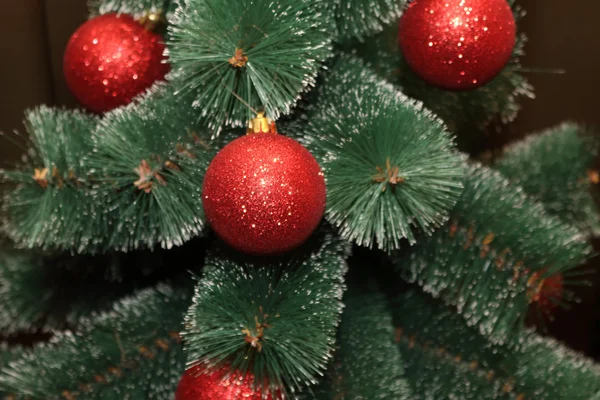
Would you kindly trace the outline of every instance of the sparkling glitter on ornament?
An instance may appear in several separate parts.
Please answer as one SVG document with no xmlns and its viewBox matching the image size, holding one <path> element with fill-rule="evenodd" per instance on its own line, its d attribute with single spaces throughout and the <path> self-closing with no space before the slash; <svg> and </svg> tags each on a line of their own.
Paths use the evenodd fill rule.
<svg viewBox="0 0 600 400">
<path fill-rule="evenodd" d="M 83 24 L 72 36 L 65 51 L 63 68 L 68 86 L 77 98 L 89 109 L 96 112 L 105 112 L 128 103 L 135 97 L 151 86 L 155 81 L 163 79 L 171 67 L 163 62 L 165 58 L 163 54 L 165 47 L 161 36 L 146 29 L 129 15 L 123 14 L 118 15 L 113 13 L 96 17 Z"/>
<path fill-rule="evenodd" d="M 413 71 L 428 83 L 443 88 L 453 90 L 464 90 L 473 89 L 488 83 L 501 71 L 510 59 L 516 42 L 516 25 L 512 11 L 506 0 L 414 0 L 400 19 L 399 30 L 399 43 L 405 59 Z"/>
<path fill-rule="evenodd" d="M 528 294 L 530 302 L 532 303 L 542 311 L 547 314 L 549 313 L 558 307 L 562 300 L 564 292 L 564 281 L 563 276 L 559 273 L 553 275 L 545 278 L 542 277 L 545 271 L 538 271 L 531 276 L 528 281 Z"/>
<path fill-rule="evenodd" d="M 271 254 L 285 252 L 302 244 L 316 228 L 323 216 L 326 200 L 326 189 L 323 174 L 317 161 L 304 147 L 294 140 L 276 133 L 256 133 L 241 137 L 231 142 L 219 152 L 208 167 L 203 186 L 203 204 L 207 219 L 214 231 L 231 246 L 244 252 L 256 254 Z"/>
<path fill-rule="evenodd" d="M 254 389 L 254 378 L 250 373 L 243 378 L 237 371 L 227 375 L 229 369 L 225 368 L 210 374 L 203 374 L 202 367 L 193 367 L 186 371 L 182 377 L 178 386 L 175 396 L 175 400 L 274 400 L 270 393 L 263 397 L 262 393 L 258 389 Z M 276 395 L 278 399 L 281 396 Z"/>
</svg>

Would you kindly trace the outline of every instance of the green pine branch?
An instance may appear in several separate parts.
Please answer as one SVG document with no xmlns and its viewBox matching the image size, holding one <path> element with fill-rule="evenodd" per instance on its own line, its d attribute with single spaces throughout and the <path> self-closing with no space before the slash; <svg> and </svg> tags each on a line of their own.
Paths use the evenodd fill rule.
<svg viewBox="0 0 600 400">
<path fill-rule="evenodd" d="M 27 351 L 24 347 L 17 345 L 9 345 L 4 342 L 0 342 L 0 371 L 1 371 L 8 366 L 10 362 L 20 357 L 23 353 Z M 4 394 L 1 390 L 0 394 Z"/>
<path fill-rule="evenodd" d="M 398 271 L 410 281 L 419 283 L 425 291 L 449 304 L 455 305 L 470 326 L 477 326 L 480 332 L 498 343 L 510 340 L 521 330 L 528 310 L 543 293 L 543 279 L 558 274 L 564 274 L 582 264 L 590 255 L 592 250 L 578 230 L 545 213 L 543 206 L 526 196 L 521 188 L 509 182 L 497 172 L 475 164 L 468 167 L 464 191 L 452 213 L 450 222 L 431 236 L 420 241 L 418 245 L 409 251 L 393 254 L 393 260 Z"/>
<path fill-rule="evenodd" d="M 12 360 L 13 356 L 13 351 L 4 343 L 0 343 L 0 369 L 1 369 L 6 365 L 7 365 L 10 360 Z"/>
<path fill-rule="evenodd" d="M 463 158 L 455 149 L 452 137 L 444 128 L 442 123 L 418 103 L 410 100 L 379 78 L 354 57 L 341 56 L 330 66 L 318 96 L 308 107 L 309 111 L 302 117 L 282 128 L 282 132 L 291 133 L 317 157 L 325 173 L 327 188 L 326 219 L 339 228 L 342 236 L 360 245 L 388 250 L 399 248 L 401 239 L 407 238 L 413 244 L 416 239 L 414 230 L 421 229 L 430 233 L 444 222 L 462 190 Z"/>
<path fill-rule="evenodd" d="M 0 370 L 0 392 L 10 393 L 17 399 L 43 400 L 86 399 L 163 399 L 171 397 L 185 368 L 185 357 L 178 332 L 182 326 L 183 315 L 191 299 L 191 286 L 184 284 L 173 285 L 161 284 L 154 288 L 144 290 L 115 304 L 112 310 L 95 315 L 81 325 L 81 330 L 56 334 L 49 344 L 41 345 L 15 358 Z"/>
<path fill-rule="evenodd" d="M 0 342 L 0 373 L 8 365 L 10 361 L 20 356 L 25 350 L 19 346 L 8 346 L 5 342 Z M 9 393 L 5 392 L 0 387 L 0 399 L 8 399 Z"/>
<path fill-rule="evenodd" d="M 198 281 L 192 307 L 187 311 L 185 337 L 189 365 L 202 365 L 210 368 L 225 365 L 244 374 L 249 371 L 254 375 L 256 385 L 269 385 L 264 390 L 293 390 L 315 382 L 324 371 L 331 355 L 342 308 L 341 298 L 345 287 L 343 277 L 346 270 L 345 258 L 348 253 L 348 246 L 325 230 L 321 230 L 304 246 L 290 255 L 279 259 L 270 258 L 252 261 L 246 257 L 241 261 L 230 255 L 231 251 L 224 249 L 208 258 L 202 277 Z"/>
<path fill-rule="evenodd" d="M 490 343 L 474 329 L 467 326 L 464 321 L 455 311 L 423 294 L 414 291 L 410 291 L 393 299 L 394 322 L 396 327 L 396 335 L 395 340 L 401 351 L 405 363 L 406 377 L 414 393 L 421 398 L 458 398 L 467 400 L 504 399 L 516 400 L 518 395 L 514 389 L 514 379 L 511 375 L 514 371 L 505 371 L 502 365 L 507 346 Z M 505 392 L 503 386 L 508 383 L 505 389 L 510 389 Z"/>
<path fill-rule="evenodd" d="M 168 86 L 158 86 L 140 101 L 113 111 L 105 116 L 98 127 L 94 136 L 94 151 L 88 163 L 102 178 L 97 193 L 107 200 L 107 206 L 112 218 L 108 231 L 104 232 L 108 247 L 123 250 L 142 247 L 151 247 L 157 244 L 164 248 L 181 245 L 192 238 L 201 234 L 205 226 L 201 192 L 204 173 L 221 142 L 208 140 L 209 134 L 204 126 L 197 122 L 197 115 L 190 105 L 190 98 L 173 93 Z"/>
<path fill-rule="evenodd" d="M 7 219 L 4 224 L 4 229 L 9 237 L 21 246 L 31 248 L 38 247 L 43 249 L 50 248 L 80 252 L 97 246 L 105 232 L 101 225 L 95 222 L 100 216 L 94 205 L 103 201 L 93 194 L 91 189 L 94 178 L 89 169 L 87 158 L 92 150 L 91 134 L 98 123 L 98 118 L 80 112 L 55 109 L 42 106 L 26 113 L 25 125 L 31 141 L 27 160 L 19 169 L 10 171 L 0 171 L 1 178 L 10 184 L 8 189 L 4 193 L 3 206 Z"/>
<path fill-rule="evenodd" d="M 170 21 L 169 56 L 174 70 L 173 83 L 181 93 L 191 93 L 195 105 L 207 119 L 211 128 L 217 129 L 224 125 L 233 126 L 245 126 L 253 114 L 250 108 L 264 109 L 269 117 L 275 120 L 281 115 L 289 113 L 301 93 L 313 86 L 321 62 L 331 55 L 331 32 L 332 18 L 325 3 L 306 0 L 284 0 L 276 2 L 269 0 L 259 0 L 252 2 L 244 0 L 178 0 L 179 6 Z"/>
<path fill-rule="evenodd" d="M 399 352 L 393 341 L 394 335 L 394 328 L 390 311 L 384 297 L 376 292 L 367 294 L 347 296 L 344 301 L 345 307 L 338 333 L 338 344 L 334 359 L 328 369 L 325 379 L 314 389 L 307 391 L 303 398 L 310 399 L 329 400 L 390 399 L 401 400 L 414 398 L 404 376 L 404 365 Z"/>
<path fill-rule="evenodd" d="M 405 360 L 406 377 L 413 391 L 421 398 L 454 398 L 483 400 L 487 399 L 538 400 L 588 400 L 600 390 L 600 369 L 592 361 L 569 349 L 552 339 L 544 338 L 531 331 L 520 332 L 518 339 L 519 346 L 495 345 L 489 342 L 474 329 L 467 326 L 462 318 L 445 305 L 417 292 L 409 292 L 394 299 L 394 321 L 396 325 L 396 339 Z"/>
<path fill-rule="evenodd" d="M 487 375 L 489 371 L 472 369 L 471 364 L 463 362 L 459 355 L 448 354 L 444 347 L 435 347 L 432 342 L 417 343 L 416 336 L 405 337 L 398 334 L 398 344 L 402 357 L 405 362 L 404 366 L 407 371 L 406 375 L 411 391 L 416 394 L 418 399 L 444 399 L 481 400 L 495 399 L 508 400 L 518 400 L 514 393 L 503 393 L 500 388 L 504 382 L 497 380 L 488 380 Z"/>
<path fill-rule="evenodd" d="M 343 39 L 356 38 L 361 41 L 364 41 L 366 37 L 382 31 L 385 26 L 398 21 L 401 13 L 408 1 L 404 0 L 378 0 L 374 1 L 356 0 L 336 0 L 331 2 L 333 3 L 335 18 L 338 31 L 339 40 Z"/>
<path fill-rule="evenodd" d="M 521 107 L 518 101 L 523 97 L 533 98 L 533 88 L 521 73 L 520 57 L 524 55 L 524 46 L 526 39 L 523 34 L 518 35 L 512 58 L 501 73 L 489 83 L 474 90 L 460 92 L 444 90 L 428 84 L 415 74 L 403 59 L 398 41 L 398 20 L 396 19 L 379 34 L 367 39 L 364 43 L 350 41 L 343 44 L 348 51 L 354 51 L 363 59 L 368 62 L 381 77 L 398 86 L 406 96 L 422 101 L 426 107 L 440 117 L 453 132 L 469 133 L 475 128 L 481 130 L 499 118 L 504 124 L 513 121 Z M 511 1 L 517 23 L 525 13 Z"/>
<path fill-rule="evenodd" d="M 398 350 L 393 343 L 394 330 L 391 313 L 383 296 L 377 293 L 356 295 L 345 302 L 345 309 L 340 326 L 338 335 L 339 347 L 336 354 L 336 362 L 340 363 L 339 372 L 340 381 L 336 381 L 337 394 L 343 394 L 343 399 L 386 399 L 407 400 L 412 398 L 408 384 L 404 377 L 403 361 Z"/>
<path fill-rule="evenodd" d="M 8 219 L 5 229 L 11 239 L 20 247 L 71 251 L 77 253 L 91 253 L 159 246 L 166 248 L 179 245 L 201 234 L 205 226 L 201 197 L 201 185 L 206 168 L 222 142 L 208 140 L 210 135 L 202 124 L 198 122 L 189 98 L 173 94 L 166 85 L 160 84 L 131 104 L 113 111 L 100 119 L 74 111 L 62 111 L 42 107 L 27 114 L 27 129 L 32 138 L 31 160 L 17 171 L 1 171 L 4 179 L 17 185 L 6 192 L 4 206 Z M 233 136 L 226 135 L 225 142 Z"/>
<path fill-rule="evenodd" d="M 116 301 L 132 294 L 138 290 L 155 285 L 164 278 L 180 276 L 187 273 L 190 265 L 180 261 L 189 256 L 192 248 L 195 256 L 199 253 L 197 242 L 178 251 L 153 251 L 122 253 L 113 253 L 102 256 L 47 255 L 32 251 L 14 250 L 6 248 L 0 251 L 0 334 L 5 336 L 26 332 L 40 331 L 49 332 L 66 329 L 77 329 L 83 321 L 94 313 L 109 310 Z M 187 266 L 178 268 L 177 264 Z"/>
<path fill-rule="evenodd" d="M 493 165 L 505 176 L 520 185 L 529 194 L 543 203 L 546 210 L 568 224 L 576 226 L 586 232 L 600 235 L 600 211 L 595 203 L 592 191 L 598 196 L 598 172 L 593 168 L 600 144 L 594 134 L 587 129 L 574 123 L 565 123 L 537 134 L 528 136 L 524 139 L 507 147 L 501 157 Z"/>
<path fill-rule="evenodd" d="M 75 323 L 83 316 L 88 314 L 95 309 L 101 309 L 110 304 L 112 288 L 107 292 L 101 291 L 107 289 L 106 285 L 98 285 L 97 274 L 93 274 L 95 279 L 87 282 L 78 275 L 83 275 L 65 266 L 56 258 L 45 258 L 32 252 L 4 250 L 0 254 L 0 303 L 4 305 L 0 310 L 0 334 L 12 334 L 22 331 L 33 331 L 38 330 L 47 331 L 64 328 L 68 324 Z M 74 266 L 79 263 L 74 260 L 61 260 Z M 69 292 L 77 292 L 75 296 L 71 296 Z M 86 265 L 78 265 L 83 269 Z M 75 287 L 72 282 L 78 282 Z"/>
<path fill-rule="evenodd" d="M 163 12 L 168 12 L 172 11 L 172 6 L 173 0 L 88 0 L 88 6 L 91 17 L 109 13 L 121 13 L 128 14 L 136 18 L 140 18 L 145 16 L 150 13 Z"/>
</svg>

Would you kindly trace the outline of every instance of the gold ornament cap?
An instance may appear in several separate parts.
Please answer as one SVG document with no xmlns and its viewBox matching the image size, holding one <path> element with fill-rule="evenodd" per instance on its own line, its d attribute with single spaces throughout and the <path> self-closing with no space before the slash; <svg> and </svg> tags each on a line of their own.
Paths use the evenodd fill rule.
<svg viewBox="0 0 600 400">
<path fill-rule="evenodd" d="M 144 26 L 145 29 L 152 32 L 156 31 L 167 24 L 166 16 L 163 10 L 158 9 L 160 10 L 150 11 L 144 14 L 144 15 L 137 19 L 137 22 Z"/>
<path fill-rule="evenodd" d="M 247 131 L 247 134 L 254 134 L 267 133 L 278 134 L 275 122 L 268 118 L 263 111 L 258 111 L 256 117 L 250 120 Z"/>
</svg>

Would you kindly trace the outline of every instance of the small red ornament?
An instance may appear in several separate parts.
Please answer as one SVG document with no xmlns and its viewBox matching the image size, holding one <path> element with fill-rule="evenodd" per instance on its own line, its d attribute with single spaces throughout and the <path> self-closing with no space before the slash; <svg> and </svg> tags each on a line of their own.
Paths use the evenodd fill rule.
<svg viewBox="0 0 600 400">
<path fill-rule="evenodd" d="M 65 51 L 63 67 L 68 86 L 81 103 L 94 112 L 105 112 L 129 103 L 133 98 L 148 89 L 155 81 L 163 79 L 170 69 L 170 65 L 163 63 L 165 46 L 161 36 L 148 30 L 141 24 L 128 15 L 111 13 L 96 17 L 84 23 L 72 36 Z"/>
<path fill-rule="evenodd" d="M 228 369 L 225 367 L 218 371 L 206 375 L 201 367 L 192 367 L 185 372 L 181 379 L 175 394 L 175 400 L 274 400 L 273 396 L 269 393 L 264 396 L 259 390 L 254 388 L 254 376 L 249 373 L 244 377 L 236 371 L 228 375 Z M 278 399 L 281 396 L 276 395 Z"/>
<path fill-rule="evenodd" d="M 535 272 L 528 280 L 528 294 L 530 302 L 532 303 L 543 312 L 547 314 L 557 308 L 561 301 L 564 293 L 564 280 L 562 275 L 558 273 L 548 277 L 542 277 L 546 270 Z"/>
<path fill-rule="evenodd" d="M 285 252 L 302 244 L 317 227 L 324 213 L 326 200 L 326 188 L 323 174 L 315 158 L 297 141 L 276 133 L 274 124 L 260 114 L 253 122 L 255 131 L 268 133 L 251 133 L 232 141 L 217 154 L 207 169 L 203 185 L 203 204 L 207 219 L 214 231 L 231 246 L 243 252 L 255 254 L 273 254 Z"/>
<path fill-rule="evenodd" d="M 487 83 L 500 73 L 510 59 L 516 42 L 516 25 L 513 13 L 506 0 L 414 0 L 400 19 L 399 28 L 399 43 L 405 59 L 413 71 L 428 83 L 445 89 L 456 90 L 467 90 L 479 87 Z"/>
</svg>

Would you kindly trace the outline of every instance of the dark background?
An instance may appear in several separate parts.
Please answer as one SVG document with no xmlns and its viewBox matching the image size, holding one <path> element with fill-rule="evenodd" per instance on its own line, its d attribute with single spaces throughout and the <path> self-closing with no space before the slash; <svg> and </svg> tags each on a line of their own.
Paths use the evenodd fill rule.
<svg viewBox="0 0 600 400">
<path fill-rule="evenodd" d="M 600 14 L 600 2 L 591 0 L 566 1 L 562 0 L 518 0 L 519 4 L 529 12 L 518 28 L 528 35 L 529 41 L 526 47 L 527 56 L 523 60 L 524 67 L 549 70 L 564 69 L 564 74 L 541 72 L 527 74 L 536 89 L 536 100 L 522 100 L 523 109 L 515 122 L 489 137 L 490 147 L 497 147 L 533 131 L 549 127 L 565 120 L 570 120 L 600 127 L 600 104 L 596 98 L 600 93 L 600 23 L 596 20 Z M 69 37 L 86 17 L 86 0 L 2 0 L 0 29 L 0 131 L 9 132 L 17 129 L 22 131 L 21 124 L 24 109 L 40 104 L 73 106 L 77 104 L 66 87 L 62 74 L 62 55 Z M 551 333 L 574 348 L 600 359 L 600 273 L 590 276 L 595 283 L 594 287 L 578 289 L 578 295 L 582 301 L 569 310 L 557 313 L 555 321 L 549 325 Z M 5 140 L 0 142 L 0 166 L 20 158 L 20 150 Z M 597 257 L 590 265 L 600 266 Z M 596 249 L 600 248 L 597 240 Z"/>
</svg>

